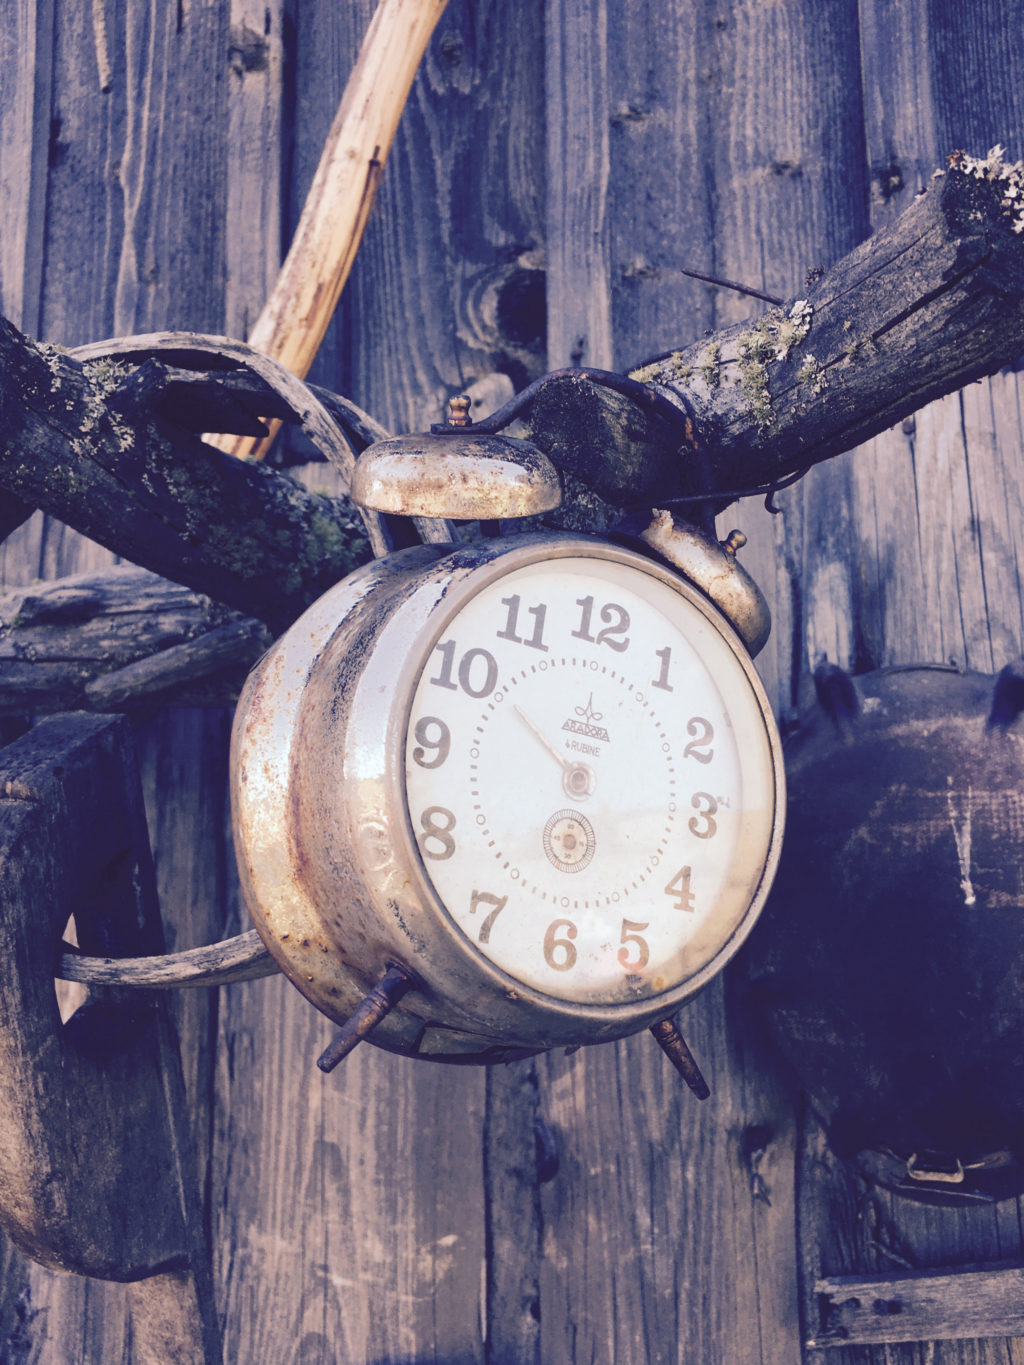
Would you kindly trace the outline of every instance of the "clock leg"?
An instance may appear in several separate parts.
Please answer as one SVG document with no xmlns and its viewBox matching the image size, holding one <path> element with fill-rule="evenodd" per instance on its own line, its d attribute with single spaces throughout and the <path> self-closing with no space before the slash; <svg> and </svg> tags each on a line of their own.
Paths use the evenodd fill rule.
<svg viewBox="0 0 1024 1365">
<path fill-rule="evenodd" d="M 318 1067 L 325 1073 L 329 1073 L 383 1020 L 406 993 L 416 985 L 415 979 L 401 968 L 391 965 L 378 983 L 356 1008 L 334 1039 L 317 1060 Z"/>
<path fill-rule="evenodd" d="M 703 1100 L 709 1097 L 710 1089 L 682 1035 L 672 1019 L 666 1018 L 650 1026 L 650 1031 L 673 1065 L 699 1100 Z"/>
</svg>

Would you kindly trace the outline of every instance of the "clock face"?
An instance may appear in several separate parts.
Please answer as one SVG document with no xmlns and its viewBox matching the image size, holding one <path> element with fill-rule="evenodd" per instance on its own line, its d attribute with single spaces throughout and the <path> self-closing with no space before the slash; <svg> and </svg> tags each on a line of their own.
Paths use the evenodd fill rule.
<svg viewBox="0 0 1024 1365">
<path fill-rule="evenodd" d="M 489 578 L 467 601 L 450 610 L 414 683 L 405 737 L 405 791 L 409 824 L 425 874 L 446 914 L 471 946 L 516 983 L 560 1000 L 607 1005 L 653 997 L 695 979 L 741 940 L 773 847 L 777 802 L 768 709 L 748 663 L 715 624 L 715 613 L 693 592 L 635 556 L 540 558 Z"/>
</svg>

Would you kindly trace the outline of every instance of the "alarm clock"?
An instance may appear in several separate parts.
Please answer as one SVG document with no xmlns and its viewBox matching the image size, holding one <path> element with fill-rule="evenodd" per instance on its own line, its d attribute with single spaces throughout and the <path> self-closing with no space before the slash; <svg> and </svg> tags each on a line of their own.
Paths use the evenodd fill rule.
<svg viewBox="0 0 1024 1365">
<path fill-rule="evenodd" d="M 281 968 L 317 1009 L 383 1048 L 418 1058 L 460 1062 L 499 1062 L 550 1048 L 604 1042 L 665 1022 L 731 958 L 754 924 L 775 870 L 783 826 L 784 788 L 779 734 L 744 641 L 712 600 L 672 564 L 662 517 L 660 548 L 553 530 L 410 547 L 363 566 L 315 603 L 256 666 L 239 701 L 232 742 L 233 817 L 243 892 L 257 928 Z M 410 512 L 467 514 L 466 480 L 436 478 L 427 504 L 405 495 Z M 486 479 L 489 515 L 495 515 L 493 480 Z"/>
</svg>

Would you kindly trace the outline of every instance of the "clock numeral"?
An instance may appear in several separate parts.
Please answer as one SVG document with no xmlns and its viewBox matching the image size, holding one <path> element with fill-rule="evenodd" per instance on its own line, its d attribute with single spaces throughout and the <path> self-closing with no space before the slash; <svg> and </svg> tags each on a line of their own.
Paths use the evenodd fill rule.
<svg viewBox="0 0 1024 1365">
<path fill-rule="evenodd" d="M 691 887 L 692 869 L 688 866 L 683 866 L 664 888 L 664 893 L 675 898 L 675 910 L 695 912 L 696 908 Z"/>
<path fill-rule="evenodd" d="M 480 700 L 494 691 L 498 676 L 498 665 L 493 656 L 486 649 L 474 648 L 467 650 L 455 668 L 456 643 L 453 639 L 439 643 L 435 648 L 442 654 L 441 668 L 437 676 L 430 679 L 430 683 L 449 690 L 456 690 L 460 687 L 470 696 Z M 484 673 L 481 680 L 479 667 L 473 669 L 478 660 L 482 661 Z M 453 680 L 456 673 L 458 681 Z"/>
<path fill-rule="evenodd" d="M 547 609 L 547 605 L 542 603 L 527 609 L 527 614 L 534 616 L 534 628 L 531 638 L 527 639 L 518 635 L 518 618 L 520 603 L 519 594 L 501 600 L 501 604 L 506 606 L 508 610 L 505 628 L 496 632 L 497 637 L 519 643 L 544 652 L 548 652 L 548 646 L 543 643 L 543 633 Z"/>
<path fill-rule="evenodd" d="M 645 939 L 641 937 L 639 932 L 648 928 L 648 923 L 637 923 L 623 918 L 620 941 L 624 946 L 618 950 L 618 962 L 630 971 L 638 970 L 647 964 L 650 956 L 649 947 Z M 630 951 L 629 944 L 637 945 L 638 959 L 632 963 L 629 959 Z"/>
<path fill-rule="evenodd" d="M 661 660 L 661 666 L 658 678 L 652 682 L 651 686 L 670 692 L 674 690 L 668 680 L 671 657 L 671 647 L 666 647 L 655 652 L 655 657 Z"/>
<path fill-rule="evenodd" d="M 688 828 L 698 839 L 711 839 L 717 831 L 717 824 L 713 816 L 718 809 L 718 803 L 715 797 L 705 792 L 696 792 L 691 799 L 691 805 L 697 810 L 698 814 L 688 820 Z"/>
<path fill-rule="evenodd" d="M 576 605 L 581 606 L 581 617 L 579 629 L 571 632 L 572 636 L 591 643 L 604 644 L 614 651 L 624 652 L 629 647 L 629 638 L 626 634 L 630 626 L 630 617 L 625 608 L 615 603 L 607 603 L 601 607 L 599 615 L 601 621 L 608 623 L 595 636 L 590 632 L 595 599 L 591 596 L 576 600 Z"/>
<path fill-rule="evenodd" d="M 470 913 L 474 914 L 483 905 L 492 907 L 481 924 L 478 939 L 479 943 L 488 943 L 493 925 L 498 915 L 508 902 L 508 896 L 497 897 L 490 893 L 473 890 L 471 894 Z"/>
<path fill-rule="evenodd" d="M 688 721 L 687 728 L 687 733 L 693 737 L 683 750 L 683 758 L 691 757 L 703 764 L 707 764 L 713 759 L 714 753 L 712 742 L 714 738 L 714 729 L 710 722 L 703 717 L 695 716 Z"/>
<path fill-rule="evenodd" d="M 449 754 L 451 738 L 448 726 L 440 718 L 429 716 L 418 720 L 413 734 L 420 747 L 413 748 L 412 757 L 414 762 L 423 768 L 432 769 L 440 767 L 446 760 Z M 428 760 L 426 750 L 435 750 L 434 756 Z M 433 733 L 437 737 L 431 737 L 431 727 L 436 727 Z"/>
<path fill-rule="evenodd" d="M 446 860 L 452 857 L 457 846 L 451 832 L 456 823 L 456 816 L 449 810 L 439 806 L 430 806 L 423 811 L 420 818 L 423 832 L 420 838 L 421 851 L 425 857 L 435 860 Z M 431 847 L 432 843 L 439 846 L 439 852 Z"/>
<path fill-rule="evenodd" d="M 568 971 L 575 965 L 577 958 L 577 951 L 572 941 L 577 937 L 578 931 L 577 926 L 569 919 L 555 919 L 547 929 L 543 943 L 543 949 L 545 960 L 550 967 L 558 971 Z M 564 930 L 564 936 L 559 936 L 560 930 Z"/>
</svg>

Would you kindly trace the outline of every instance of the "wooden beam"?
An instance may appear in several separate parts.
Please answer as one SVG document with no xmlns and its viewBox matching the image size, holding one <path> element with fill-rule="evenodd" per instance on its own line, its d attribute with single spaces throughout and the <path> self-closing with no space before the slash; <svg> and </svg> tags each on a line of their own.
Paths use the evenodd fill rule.
<svg viewBox="0 0 1024 1365">
<path fill-rule="evenodd" d="M 840 1276 L 824 1278 L 815 1283 L 822 1327 L 804 1343 L 810 1349 L 902 1342 L 1024 1336 L 1024 1266 L 968 1270 L 947 1269 L 870 1277 Z"/>
<path fill-rule="evenodd" d="M 9 591 L 0 596 L 0 717 L 35 716 L 61 710 L 132 711 L 164 705 L 232 705 L 250 667 L 269 645 L 272 634 L 255 619 L 237 614 L 210 599 L 134 566 L 122 566 Z"/>
</svg>

